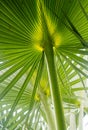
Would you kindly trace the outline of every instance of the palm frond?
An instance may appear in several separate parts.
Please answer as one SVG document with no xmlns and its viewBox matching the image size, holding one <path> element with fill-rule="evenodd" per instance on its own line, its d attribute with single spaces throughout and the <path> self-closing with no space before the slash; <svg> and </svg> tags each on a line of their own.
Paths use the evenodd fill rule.
<svg viewBox="0 0 88 130">
<path fill-rule="evenodd" d="M 50 125 L 49 117 L 46 116 L 50 113 L 51 119 L 53 116 L 51 110 L 51 108 L 54 113 L 54 104 L 52 100 L 52 86 L 55 90 L 55 94 L 58 98 L 58 92 L 60 89 L 60 97 L 62 97 L 64 110 L 67 113 L 70 109 L 79 110 L 81 103 L 81 101 L 85 102 L 85 97 L 87 98 L 88 94 L 88 87 L 85 83 L 88 77 L 88 23 L 88 0 L 54 0 L 20 0 L 0 0 L 0 128 L 4 129 L 6 128 L 11 130 L 20 129 L 34 129 L 38 130 L 43 128 L 48 129 Z M 50 70 L 53 76 L 56 73 L 55 81 L 51 82 L 50 84 Z M 53 85 L 51 86 L 53 82 L 58 85 L 57 90 Z M 85 96 L 79 94 L 80 92 L 84 92 Z M 46 106 L 44 106 L 44 102 L 48 105 L 46 112 Z M 53 128 L 56 128 L 55 124 L 52 123 Z M 45 96 L 46 102 L 43 100 Z M 53 67 L 51 66 L 53 62 Z M 85 105 L 85 109 L 87 109 Z"/>
</svg>

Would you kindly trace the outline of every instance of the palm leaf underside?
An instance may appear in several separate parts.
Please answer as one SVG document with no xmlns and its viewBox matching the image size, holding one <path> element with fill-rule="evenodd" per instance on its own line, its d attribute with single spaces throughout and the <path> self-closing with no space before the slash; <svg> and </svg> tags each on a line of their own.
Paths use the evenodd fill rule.
<svg viewBox="0 0 88 130">
<path fill-rule="evenodd" d="M 88 0 L 45 0 L 41 1 L 35 0 L 0 0 L 0 128 L 6 128 L 10 130 L 20 129 L 24 128 L 33 129 L 37 130 L 42 129 L 43 125 L 47 127 L 47 120 L 46 113 L 42 110 L 44 109 L 42 97 L 43 94 L 48 103 L 48 104 L 52 110 L 53 106 L 51 98 L 51 94 L 47 69 L 47 63 L 44 50 L 42 38 L 43 36 L 43 26 L 42 22 L 41 9 L 41 5 L 43 8 L 43 12 L 46 19 L 46 23 L 48 27 L 49 33 L 53 40 L 53 47 L 55 60 L 55 64 L 59 87 L 60 85 L 62 100 L 63 98 L 64 111 L 68 112 L 70 109 L 74 109 L 74 111 L 78 111 L 80 106 L 81 102 L 84 102 L 88 95 L 87 90 L 87 86 L 88 86 L 85 82 L 88 77 L 88 20 Z M 85 106 L 85 112 L 87 108 L 87 102 Z"/>
</svg>

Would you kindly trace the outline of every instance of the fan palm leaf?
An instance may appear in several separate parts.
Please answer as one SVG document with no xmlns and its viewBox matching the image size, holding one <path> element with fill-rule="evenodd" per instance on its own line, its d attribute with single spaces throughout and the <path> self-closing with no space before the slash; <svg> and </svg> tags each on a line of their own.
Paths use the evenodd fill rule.
<svg viewBox="0 0 88 130">
<path fill-rule="evenodd" d="M 87 16 L 88 8 L 88 0 L 66 0 L 33 0 L 35 1 L 27 0 L 0 0 L 0 114 L 0 126 L 3 130 L 6 128 L 10 130 L 21 129 L 44 129 L 42 128 L 53 130 L 53 129 L 60 130 L 65 130 L 67 126 L 65 122 L 66 118 L 64 113 L 68 110 L 73 109 L 78 110 L 81 104 L 81 100 L 86 100 L 80 95 L 79 95 L 78 91 L 84 91 L 87 97 L 87 85 L 84 83 L 88 77 L 88 62 L 87 58 L 88 54 L 88 14 Z M 53 115 L 55 119 L 55 122 L 53 122 Z M 52 122 L 52 124 L 49 123 Z"/>
</svg>

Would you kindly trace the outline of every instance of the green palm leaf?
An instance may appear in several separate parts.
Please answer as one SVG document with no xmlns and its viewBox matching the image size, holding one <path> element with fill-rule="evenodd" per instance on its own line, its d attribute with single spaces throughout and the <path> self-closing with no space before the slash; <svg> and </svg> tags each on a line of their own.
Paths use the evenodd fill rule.
<svg viewBox="0 0 88 130">
<path fill-rule="evenodd" d="M 64 122 L 68 120 L 65 115 L 72 109 L 79 110 L 82 101 L 85 101 L 85 98 L 79 94 L 80 91 L 85 93 L 86 99 L 88 95 L 87 92 L 87 86 L 84 82 L 87 80 L 88 76 L 88 20 L 88 1 L 86 0 L 48 0 L 18 0 L 0 0 L 0 114 L 0 128 L 4 130 L 6 128 L 10 130 L 21 129 L 47 129 L 54 130 L 52 129 L 61 130 L 65 130 L 68 125 Z M 54 115 L 55 122 L 53 122 L 53 114 Z M 86 106 L 84 106 L 86 112 Z M 49 123 L 52 122 L 52 124 Z"/>
</svg>

